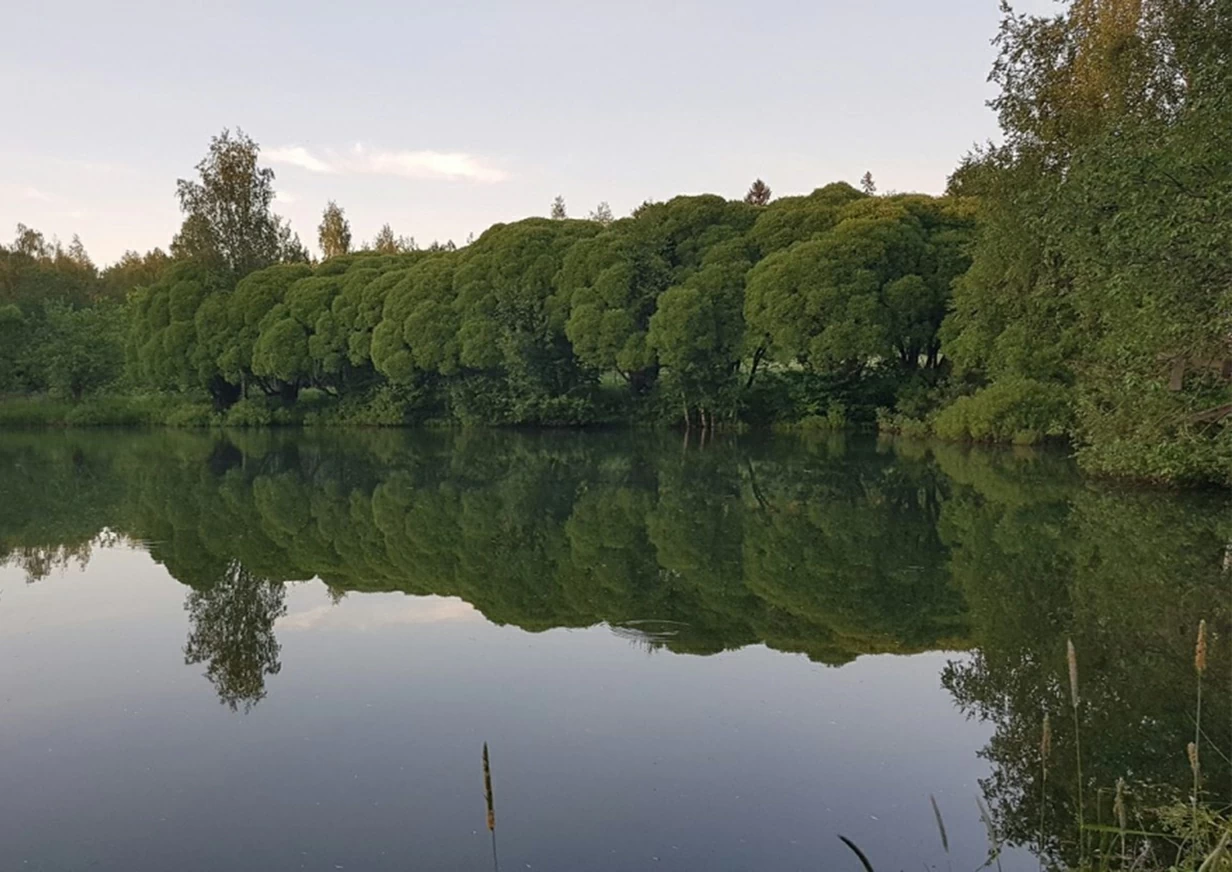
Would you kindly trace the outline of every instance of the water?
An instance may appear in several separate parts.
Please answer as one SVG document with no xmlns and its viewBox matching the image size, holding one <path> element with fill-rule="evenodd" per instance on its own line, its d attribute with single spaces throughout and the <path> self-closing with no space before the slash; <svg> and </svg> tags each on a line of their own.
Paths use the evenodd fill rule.
<svg viewBox="0 0 1232 872">
<path fill-rule="evenodd" d="M 1223 496 L 1134 490 L 1083 483 L 1060 453 L 925 448 L 863 439 L 718 439 L 705 445 L 640 434 L 163 433 L 0 433 L 0 870 L 376 870 L 488 868 L 521 869 L 858 870 L 839 833 L 861 845 L 877 870 L 977 868 L 990 850 L 975 798 L 988 802 L 1006 869 L 1035 869 L 1040 834 L 1039 730 L 1045 710 L 1055 724 L 1042 837 L 1049 858 L 1074 858 L 1076 784 L 1064 641 L 1073 637 L 1082 665 L 1083 764 L 1088 817 L 1109 821 L 1114 780 L 1131 775 L 1142 806 L 1188 783 L 1185 743 L 1193 736 L 1193 635 L 1201 616 L 1212 625 L 1212 664 L 1203 715 L 1212 748 L 1232 748 L 1228 684 L 1232 514 Z M 1212 797 L 1232 790 L 1227 760 L 1213 749 L 1205 763 Z M 480 751 L 491 747 L 496 839 L 487 829 Z M 943 849 L 929 795 L 943 813 L 950 852 Z"/>
</svg>

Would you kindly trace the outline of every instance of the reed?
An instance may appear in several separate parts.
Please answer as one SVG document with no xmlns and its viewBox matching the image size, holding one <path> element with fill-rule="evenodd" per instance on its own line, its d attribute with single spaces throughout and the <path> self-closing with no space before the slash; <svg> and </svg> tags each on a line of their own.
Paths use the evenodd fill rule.
<svg viewBox="0 0 1232 872">
<path fill-rule="evenodd" d="M 1051 726 L 1049 713 L 1045 712 L 1042 725 L 1039 751 L 1040 751 L 1041 780 L 1040 799 L 1040 821 L 1038 847 L 1039 867 L 1042 871 L 1043 865 L 1044 846 L 1047 804 L 1047 787 L 1048 765 L 1051 752 Z"/>
<path fill-rule="evenodd" d="M 483 746 L 482 761 L 487 826 L 490 832 L 493 864 L 494 872 L 499 872 L 499 861 L 496 841 L 495 826 L 494 799 L 493 795 L 489 751 L 486 741 Z"/>
<path fill-rule="evenodd" d="M 1196 680 L 1195 738 L 1189 747 L 1189 756 L 1193 777 L 1193 795 L 1192 799 L 1195 815 L 1201 791 L 1201 769 L 1199 755 L 1201 732 L 1203 677 L 1207 667 L 1207 630 L 1205 618 L 1199 622 L 1194 659 Z"/>
<path fill-rule="evenodd" d="M 947 832 L 944 823 L 942 815 L 934 795 L 930 794 L 929 798 L 938 828 L 943 848 L 946 854 L 949 855 L 949 845 Z"/>
<path fill-rule="evenodd" d="M 1074 738 L 1077 774 L 1077 798 L 1076 809 L 1078 828 L 1080 862 L 1085 857 L 1086 837 L 1084 814 L 1083 781 L 1079 717 L 1080 696 L 1079 689 L 1079 670 L 1076 650 L 1071 638 L 1067 640 L 1067 657 L 1074 727 Z"/>
<path fill-rule="evenodd" d="M 1125 802 L 1125 783 L 1124 778 L 1117 778 L 1114 802 L 1114 812 L 1119 830 L 1121 861 L 1123 865 L 1127 862 L 1126 847 L 1126 835 L 1128 818 Z"/>
</svg>

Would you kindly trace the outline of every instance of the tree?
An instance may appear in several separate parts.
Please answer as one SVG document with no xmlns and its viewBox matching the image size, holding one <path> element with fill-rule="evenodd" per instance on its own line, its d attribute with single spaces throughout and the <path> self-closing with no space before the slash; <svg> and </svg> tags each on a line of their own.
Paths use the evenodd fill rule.
<svg viewBox="0 0 1232 872">
<path fill-rule="evenodd" d="M 47 387 L 54 393 L 77 400 L 85 394 L 107 386 L 119 378 L 123 368 L 123 310 L 115 304 L 104 304 L 76 309 L 54 303 L 47 309 L 45 326 L 38 337 L 37 364 L 46 375 Z"/>
<path fill-rule="evenodd" d="M 275 634 L 275 622 L 286 613 L 285 588 L 282 582 L 256 577 L 237 561 L 233 561 L 210 589 L 189 591 L 186 603 L 191 629 L 184 650 L 185 664 L 206 664 L 205 675 L 214 686 L 220 701 L 234 711 L 242 707 L 246 713 L 266 695 L 265 677 L 280 672 L 280 647 Z"/>
<path fill-rule="evenodd" d="M 765 206 L 770 202 L 771 196 L 771 189 L 762 179 L 758 178 L 752 184 L 745 196 L 744 202 L 750 205 L 759 206 Z"/>
<path fill-rule="evenodd" d="M 386 223 L 381 228 L 376 236 L 367 248 L 371 251 L 383 254 L 398 254 L 418 250 L 417 246 L 413 237 L 406 237 L 394 234 L 390 225 Z"/>
<path fill-rule="evenodd" d="M 594 221 L 604 226 L 610 225 L 615 220 L 611 209 L 609 205 L 606 201 L 601 201 L 598 205 L 588 216 L 588 220 Z"/>
<path fill-rule="evenodd" d="M 562 220 L 567 217 L 566 206 L 563 196 L 557 195 L 553 201 L 550 212 L 550 218 L 554 220 Z"/>
<path fill-rule="evenodd" d="M 871 171 L 866 171 L 860 182 L 862 192 L 869 196 L 874 196 L 877 191 L 877 187 L 873 178 Z"/>
<path fill-rule="evenodd" d="M 116 300 L 123 300 L 131 290 L 155 284 L 171 263 L 171 259 L 162 249 L 156 248 L 143 255 L 131 250 L 125 252 L 118 261 L 103 270 L 101 277 L 106 297 Z"/>
<path fill-rule="evenodd" d="M 970 215 L 947 211 L 947 204 L 924 196 L 853 200 L 841 213 L 842 220 L 831 230 L 776 253 L 760 262 L 749 274 L 744 314 L 754 334 L 769 337 L 772 352 L 783 362 L 801 362 L 815 371 L 855 373 L 880 360 L 895 359 L 905 370 L 939 366 L 939 330 L 947 308 L 952 280 L 967 267 L 963 250 L 970 231 Z"/>
<path fill-rule="evenodd" d="M 321 223 L 318 229 L 319 246 L 325 259 L 341 256 L 349 253 L 352 239 L 351 230 L 343 209 L 337 205 L 335 201 L 330 200 L 324 210 Z"/>
<path fill-rule="evenodd" d="M 280 261 L 287 244 L 271 208 L 274 197 L 274 170 L 258 165 L 259 145 L 237 128 L 234 135 L 227 129 L 211 139 L 207 156 L 196 166 L 198 181 L 177 180 L 177 197 L 185 217 L 180 231 L 172 242 L 172 254 L 177 257 L 195 260 L 208 268 L 225 271 L 239 279 L 250 272 Z"/>
<path fill-rule="evenodd" d="M 655 349 L 647 344 L 647 332 L 661 295 L 674 285 L 682 284 L 704 265 L 707 251 L 746 232 L 755 218 L 754 208 L 713 195 L 675 198 L 667 203 L 645 205 L 634 218 L 611 225 L 605 232 L 575 244 L 564 259 L 559 280 L 558 304 L 568 311 L 564 329 L 579 359 L 589 366 L 619 373 L 637 394 L 647 391 L 658 377 L 658 362 Z"/>
</svg>

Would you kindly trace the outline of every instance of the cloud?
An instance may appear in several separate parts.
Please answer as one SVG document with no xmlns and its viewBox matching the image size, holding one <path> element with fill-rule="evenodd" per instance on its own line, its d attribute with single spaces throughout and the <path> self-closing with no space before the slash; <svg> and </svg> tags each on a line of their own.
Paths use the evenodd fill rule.
<svg viewBox="0 0 1232 872">
<path fill-rule="evenodd" d="M 296 203 L 299 199 L 298 196 L 286 191 L 281 190 L 276 192 L 275 197 L 275 201 L 282 204 L 289 205 Z"/>
<path fill-rule="evenodd" d="M 416 179 L 441 179 L 493 183 L 507 179 L 507 174 L 482 158 L 461 152 L 368 150 L 361 144 L 356 144 L 353 148 L 343 153 L 327 150 L 318 156 L 302 146 L 291 146 L 267 150 L 264 155 L 272 162 L 285 164 L 318 173 L 365 174 L 393 176 Z"/>
<path fill-rule="evenodd" d="M 308 630 L 324 625 L 364 630 L 393 625 L 408 625 L 482 621 L 483 617 L 474 607 L 457 597 L 385 595 L 365 594 L 355 599 L 347 598 L 337 605 L 321 604 L 288 614 L 277 621 L 278 630 Z"/>
<path fill-rule="evenodd" d="M 22 196 L 26 199 L 42 202 L 49 202 L 54 199 L 51 195 L 32 186 L 26 186 L 22 192 Z"/>
<path fill-rule="evenodd" d="M 325 173 L 336 172 L 328 163 L 312 155 L 307 149 L 298 146 L 268 149 L 264 155 L 271 162 L 285 164 L 302 168 L 312 172 Z"/>
</svg>

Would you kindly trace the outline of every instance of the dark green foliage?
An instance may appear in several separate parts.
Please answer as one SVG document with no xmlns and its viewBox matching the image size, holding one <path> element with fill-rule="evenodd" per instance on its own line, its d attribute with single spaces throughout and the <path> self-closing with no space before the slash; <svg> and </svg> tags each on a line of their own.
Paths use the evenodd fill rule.
<svg viewBox="0 0 1232 872">
<path fill-rule="evenodd" d="M 1129 2 L 1073 3 L 1052 18 L 1006 14 L 999 40 L 1001 54 L 992 74 L 1002 91 L 995 103 L 1005 136 L 1005 145 L 971 155 L 952 180 L 952 189 L 979 197 L 982 220 L 971 271 L 957 283 L 954 309 L 944 331 L 946 354 L 975 380 L 1047 383 L 1049 396 L 1068 395 L 1068 413 L 1060 419 L 1040 406 L 1032 416 L 1059 419 L 1084 446 L 1080 456 L 1092 470 L 1162 479 L 1228 481 L 1224 430 L 1232 394 L 1224 362 L 1230 358 L 1227 296 L 1232 278 L 1226 253 L 1232 234 L 1232 100 L 1232 80 L 1226 60 L 1232 50 L 1232 8 L 1225 0 Z"/>
</svg>

